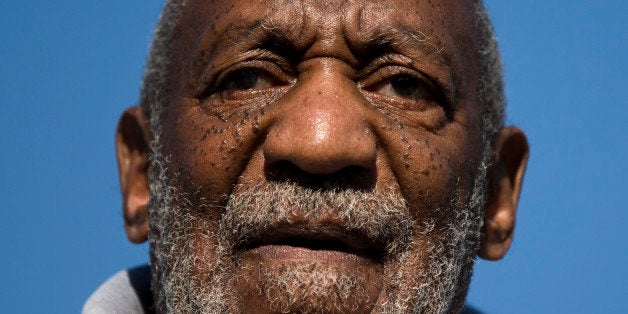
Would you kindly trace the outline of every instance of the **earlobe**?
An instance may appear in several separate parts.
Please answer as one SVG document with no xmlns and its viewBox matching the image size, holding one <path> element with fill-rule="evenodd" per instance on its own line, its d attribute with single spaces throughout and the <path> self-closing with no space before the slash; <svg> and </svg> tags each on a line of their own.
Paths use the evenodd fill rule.
<svg viewBox="0 0 628 314">
<path fill-rule="evenodd" d="M 147 240 L 149 227 L 148 220 L 149 191 L 148 180 L 148 164 L 150 134 L 145 116 L 141 107 L 131 107 L 124 112 L 119 121 L 116 133 L 115 142 L 123 204 L 124 224 L 127 236 L 130 241 L 136 243 L 141 243 Z"/>
<path fill-rule="evenodd" d="M 479 253 L 480 257 L 489 260 L 497 260 L 503 258 L 509 249 L 513 239 L 518 202 L 529 153 L 529 147 L 525 134 L 519 129 L 515 127 L 505 127 L 500 133 L 494 148 L 495 157 L 489 175 L 489 193 L 485 213 L 485 218 L 483 230 L 484 236 Z"/>
</svg>

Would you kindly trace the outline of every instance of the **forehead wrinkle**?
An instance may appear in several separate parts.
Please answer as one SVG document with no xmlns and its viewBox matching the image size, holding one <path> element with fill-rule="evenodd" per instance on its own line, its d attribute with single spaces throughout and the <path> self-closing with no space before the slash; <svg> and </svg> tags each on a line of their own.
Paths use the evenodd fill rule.
<svg viewBox="0 0 628 314">
<path fill-rule="evenodd" d="M 429 58 L 429 62 L 434 62 L 446 68 L 450 75 L 453 75 L 452 67 L 453 65 L 451 56 L 445 47 L 441 44 L 439 40 L 432 36 L 428 35 L 429 31 L 421 27 L 397 24 L 387 25 L 381 27 L 380 39 L 387 40 L 395 47 L 399 46 L 400 50 L 410 49 L 421 52 L 422 57 Z"/>
<path fill-rule="evenodd" d="M 355 25 L 355 28 L 349 27 L 346 30 L 346 36 L 352 50 L 356 50 L 372 48 L 402 50 L 414 50 L 420 52 L 422 55 L 431 57 L 436 62 L 440 65 L 446 66 L 451 73 L 452 60 L 445 47 L 436 35 L 429 35 L 434 32 L 430 28 L 424 27 L 415 23 L 409 24 L 403 19 L 395 18 L 395 11 L 390 12 L 389 8 L 380 9 L 379 6 L 372 7 L 371 3 L 357 8 L 355 14 L 349 17 L 356 19 L 353 21 L 347 21 L 346 25 Z M 371 19 L 374 13 L 379 11 L 381 15 L 390 14 L 390 19 L 381 18 Z"/>
<path fill-rule="evenodd" d="M 314 39 L 312 35 L 305 34 L 306 18 L 303 11 L 296 2 L 289 6 L 284 4 L 285 10 L 279 10 L 280 3 L 275 3 L 273 8 L 268 9 L 266 14 L 249 14 L 257 8 L 248 8 L 243 11 L 233 7 L 229 13 L 221 18 L 208 21 L 203 25 L 201 33 L 192 49 L 192 56 L 190 66 L 190 88 L 197 93 L 213 80 L 216 74 L 234 62 L 243 58 L 249 52 L 256 50 L 267 50 L 275 52 L 289 59 L 297 58 Z"/>
<path fill-rule="evenodd" d="M 273 16 L 268 16 L 252 19 L 241 18 L 229 23 L 223 23 L 224 27 L 219 28 L 215 27 L 220 21 L 213 22 L 207 24 L 198 40 L 195 48 L 194 58 L 196 66 L 194 71 L 197 76 L 209 66 L 212 67 L 217 66 L 226 57 L 232 57 L 236 54 L 238 54 L 258 48 L 265 48 L 264 45 L 269 44 L 284 48 L 298 50 L 299 43 L 292 40 L 294 38 L 305 39 L 294 32 L 302 33 L 303 23 L 303 19 L 287 19 L 279 20 Z"/>
<path fill-rule="evenodd" d="M 340 60 L 353 67 L 357 66 L 359 62 L 351 53 L 351 50 L 348 48 L 346 34 L 347 17 L 351 16 L 354 8 L 348 5 L 351 1 L 341 0 L 321 0 L 317 1 L 301 0 L 301 3 L 306 3 L 303 5 L 304 23 L 304 32 L 311 35 L 307 44 L 303 46 L 306 50 L 303 56 L 303 61 L 318 58 L 332 58 Z"/>
<path fill-rule="evenodd" d="M 225 24 L 224 30 L 218 29 L 216 32 L 220 34 L 213 40 L 216 46 L 213 50 L 211 56 L 215 56 L 216 53 L 235 46 L 240 45 L 246 48 L 254 47 L 263 44 L 263 41 L 272 38 L 286 45 L 293 46 L 299 46 L 299 42 L 291 39 L 303 39 L 304 29 L 306 26 L 305 18 L 302 10 L 291 10 L 293 14 L 286 14 L 281 10 L 274 8 L 271 13 L 265 16 L 248 19 L 244 16 Z M 300 18 L 295 18 L 296 13 L 300 15 Z"/>
<path fill-rule="evenodd" d="M 417 61 L 416 66 L 428 64 L 434 64 L 444 69 L 444 76 L 438 77 L 444 83 L 443 87 L 451 86 L 452 90 L 446 90 L 452 97 L 455 91 L 456 73 L 454 70 L 454 63 L 451 56 L 446 48 L 433 36 L 429 36 L 429 31 L 422 27 L 414 25 L 406 25 L 398 23 L 389 24 L 379 23 L 360 23 L 361 29 L 357 29 L 358 36 L 347 36 L 347 41 L 352 52 L 363 62 L 370 62 L 376 58 L 389 53 L 396 53 L 408 57 L 413 60 Z"/>
</svg>

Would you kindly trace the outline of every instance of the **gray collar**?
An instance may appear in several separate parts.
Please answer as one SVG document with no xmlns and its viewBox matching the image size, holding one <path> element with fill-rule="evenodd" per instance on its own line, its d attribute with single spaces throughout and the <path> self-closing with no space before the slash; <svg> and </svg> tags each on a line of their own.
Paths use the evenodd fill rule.
<svg viewBox="0 0 628 314">
<path fill-rule="evenodd" d="M 131 269 L 120 271 L 110 278 L 97 289 L 89 298 L 84 305 L 82 313 L 154 313 L 152 293 L 150 285 L 151 281 L 151 273 L 149 265 L 143 265 Z"/>
</svg>

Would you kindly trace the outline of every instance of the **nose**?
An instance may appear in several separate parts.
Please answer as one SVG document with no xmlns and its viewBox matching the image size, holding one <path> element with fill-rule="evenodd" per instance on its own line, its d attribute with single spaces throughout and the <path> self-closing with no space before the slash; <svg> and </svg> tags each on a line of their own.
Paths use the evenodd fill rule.
<svg viewBox="0 0 628 314">
<path fill-rule="evenodd" d="M 371 169 L 375 167 L 377 150 L 376 141 L 369 126 L 365 101 L 352 80 L 338 75 L 320 73 L 311 76 L 284 96 L 282 107 L 276 119 L 268 129 L 267 137 L 263 145 L 263 152 L 267 165 L 274 165 L 287 162 L 292 164 L 304 172 L 319 175 L 332 174 L 349 167 L 355 168 Z"/>
</svg>

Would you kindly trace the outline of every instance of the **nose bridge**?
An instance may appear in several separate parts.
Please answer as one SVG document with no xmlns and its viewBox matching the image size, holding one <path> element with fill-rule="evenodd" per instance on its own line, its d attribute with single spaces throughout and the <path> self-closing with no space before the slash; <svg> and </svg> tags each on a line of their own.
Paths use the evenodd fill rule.
<svg viewBox="0 0 628 314">
<path fill-rule="evenodd" d="M 330 174 L 351 166 L 370 168 L 375 165 L 376 146 L 369 126 L 363 99 L 352 80 L 338 71 L 321 69 L 305 75 L 295 88 L 283 98 L 282 111 L 268 131 L 268 136 L 264 144 L 264 154 L 267 162 L 272 163 L 283 161 L 290 162 L 306 172 L 316 174 Z"/>
</svg>

